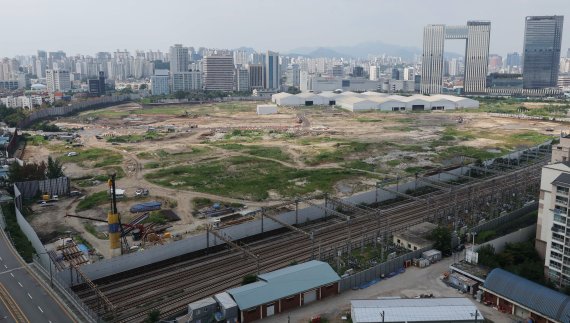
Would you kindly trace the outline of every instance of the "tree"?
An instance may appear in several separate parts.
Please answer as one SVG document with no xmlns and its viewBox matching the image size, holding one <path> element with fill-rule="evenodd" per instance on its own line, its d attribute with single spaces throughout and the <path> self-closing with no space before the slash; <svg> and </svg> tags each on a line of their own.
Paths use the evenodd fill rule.
<svg viewBox="0 0 570 323">
<path fill-rule="evenodd" d="M 477 250 L 478 254 L 478 263 L 479 263 L 490 268 L 494 268 L 499 267 L 499 264 L 495 256 L 495 250 L 493 246 L 489 244 L 487 245 L 482 246 Z"/>
<path fill-rule="evenodd" d="M 252 274 L 247 274 L 249 275 L 244 276 L 242 280 L 242 286 L 245 285 L 253 283 L 257 281 L 257 276 Z"/>
<path fill-rule="evenodd" d="M 40 163 L 27 163 L 22 166 L 16 162 L 10 165 L 9 172 L 9 178 L 11 182 L 18 182 L 38 180 L 45 180 L 47 166 L 43 161 Z"/>
<path fill-rule="evenodd" d="M 174 96 L 175 98 L 180 100 L 181 99 L 187 98 L 186 97 L 186 92 L 182 91 L 176 91 L 174 94 Z"/>
<path fill-rule="evenodd" d="M 54 160 L 50 155 L 48 158 L 47 171 L 46 176 L 47 174 L 47 178 L 52 179 L 57 178 L 65 176 L 64 175 L 62 167 L 61 162 L 57 159 Z"/>
<path fill-rule="evenodd" d="M 139 86 L 139 90 L 143 90 L 148 88 L 147 84 L 142 84 Z"/>
<path fill-rule="evenodd" d="M 433 248 L 441 251 L 444 253 L 451 250 L 451 231 L 446 227 L 439 226 L 432 231 L 430 238 L 434 243 Z"/>
<path fill-rule="evenodd" d="M 161 313 L 159 309 L 154 309 L 149 312 L 148 311 L 147 317 L 145 321 L 147 323 L 152 323 L 159 322 Z"/>
</svg>

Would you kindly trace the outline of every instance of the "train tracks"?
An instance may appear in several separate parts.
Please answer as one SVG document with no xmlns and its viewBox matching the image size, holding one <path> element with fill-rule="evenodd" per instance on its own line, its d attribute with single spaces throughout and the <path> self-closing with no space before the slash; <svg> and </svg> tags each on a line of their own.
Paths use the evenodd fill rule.
<svg viewBox="0 0 570 323">
<path fill-rule="evenodd" d="M 95 281 L 99 289 L 117 308 L 117 317 L 111 318 L 108 313 L 100 312 L 103 317 L 116 322 L 131 322 L 142 321 L 150 309 L 160 309 L 163 318 L 184 313 L 188 303 L 241 284 L 242 276 L 256 272 L 258 265 L 261 272 L 271 271 L 288 265 L 293 261 L 301 262 L 314 258 L 320 258 L 320 250 L 350 245 L 363 237 L 385 235 L 426 220 L 443 224 L 451 224 L 457 227 L 468 222 L 476 213 L 494 213 L 507 202 L 516 200 L 521 205 L 526 196 L 536 194 L 540 179 L 540 169 L 547 159 L 546 155 L 518 168 L 509 166 L 509 170 L 497 171 L 483 180 L 462 182 L 455 185 L 443 185 L 429 193 L 417 196 L 416 200 L 406 200 L 378 209 L 373 209 L 345 204 L 350 221 L 330 215 L 330 220 L 299 227 L 307 232 L 314 231 L 314 240 L 299 232 L 289 231 L 247 244 L 251 252 L 257 255 L 258 263 L 240 253 L 227 249 L 216 253 L 167 264 L 162 267 L 155 267 Z M 97 310 L 98 299 L 84 285 L 74 286 L 77 295 L 88 305 Z"/>
</svg>

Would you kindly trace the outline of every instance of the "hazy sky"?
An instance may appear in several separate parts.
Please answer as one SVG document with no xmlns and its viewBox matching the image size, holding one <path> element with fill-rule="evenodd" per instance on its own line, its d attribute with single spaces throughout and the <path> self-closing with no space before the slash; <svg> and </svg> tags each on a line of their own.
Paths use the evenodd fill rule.
<svg viewBox="0 0 570 323">
<path fill-rule="evenodd" d="M 0 57 L 35 53 L 38 48 L 50 51 L 61 49 L 71 55 L 79 53 L 92 55 L 98 51 L 113 51 L 117 49 L 155 49 L 166 50 L 171 44 L 178 43 L 193 47 L 232 48 L 246 46 L 261 50 L 270 49 L 285 52 L 297 47 L 351 45 L 368 41 L 380 41 L 399 45 L 421 47 L 423 26 L 430 23 L 463 24 L 468 20 L 490 20 L 492 24 L 490 52 L 502 54 L 512 51 L 521 51 L 523 42 L 524 17 L 528 15 L 564 15 L 566 19 L 563 36 L 562 53 L 563 57 L 570 44 L 570 0 L 199 0 L 92 0 L 4 0 L 0 22 Z M 462 52 L 460 41 L 449 42 L 448 49 Z"/>
</svg>

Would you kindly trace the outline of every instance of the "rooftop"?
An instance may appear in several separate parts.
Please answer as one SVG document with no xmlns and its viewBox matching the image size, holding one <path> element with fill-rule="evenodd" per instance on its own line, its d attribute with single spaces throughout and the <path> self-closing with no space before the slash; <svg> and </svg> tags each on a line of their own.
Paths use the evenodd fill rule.
<svg viewBox="0 0 570 323">
<path fill-rule="evenodd" d="M 490 272 L 483 286 L 484 289 L 508 299 L 548 318 L 557 322 L 568 322 L 570 315 L 570 296 L 561 293 L 516 275 L 502 269 L 496 268 Z"/>
<path fill-rule="evenodd" d="M 318 287 L 334 283 L 340 280 L 339 276 L 327 263 L 319 261 L 313 260 L 297 265 L 291 266 L 278 270 L 264 274 L 258 276 L 259 281 L 239 287 L 231 289 L 227 291 L 234 299 L 242 311 L 251 308 L 308 290 Z"/>
<path fill-rule="evenodd" d="M 562 173 L 551 183 L 554 185 L 558 185 L 569 186 L 570 184 L 570 174 L 566 173 Z"/>
<path fill-rule="evenodd" d="M 456 271 L 466 276 L 476 280 L 480 282 L 484 282 L 489 273 L 489 269 L 476 264 L 472 264 L 464 260 L 463 261 L 450 265 L 450 269 L 453 271 Z"/>
<path fill-rule="evenodd" d="M 427 245 L 431 244 L 431 241 L 427 239 L 427 238 L 436 227 L 437 229 L 437 225 L 429 222 L 423 222 L 416 225 L 412 226 L 401 232 L 394 233 L 394 237 L 399 238 L 418 245 Z"/>
<path fill-rule="evenodd" d="M 475 322 L 475 314 L 477 307 L 469 300 L 465 298 L 433 298 L 429 299 L 388 299 L 366 300 L 351 300 L 351 309 L 353 322 L 361 323 L 384 322 L 441 322 L 470 321 Z M 484 322 L 484 319 L 479 311 L 477 321 Z M 380 313 L 385 313 L 382 319 Z"/>
</svg>

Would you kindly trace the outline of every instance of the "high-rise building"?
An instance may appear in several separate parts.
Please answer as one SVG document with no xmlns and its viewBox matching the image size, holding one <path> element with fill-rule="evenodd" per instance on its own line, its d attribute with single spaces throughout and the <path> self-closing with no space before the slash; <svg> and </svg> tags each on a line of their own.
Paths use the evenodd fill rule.
<svg viewBox="0 0 570 323">
<path fill-rule="evenodd" d="M 70 72 L 66 70 L 56 70 L 50 69 L 46 71 L 46 80 L 47 88 L 48 92 L 62 91 L 62 92 L 66 91 L 71 90 Z"/>
<path fill-rule="evenodd" d="M 364 77 L 364 68 L 361 66 L 355 66 L 353 69 L 353 77 Z"/>
<path fill-rule="evenodd" d="M 503 65 L 503 61 L 501 56 L 496 54 L 491 54 L 489 57 L 489 72 L 492 73 L 499 72 L 501 69 Z"/>
<path fill-rule="evenodd" d="M 170 72 L 172 73 L 183 72 L 187 72 L 188 70 L 189 56 L 187 47 L 184 47 L 180 44 L 176 44 L 170 47 L 169 55 L 170 61 Z"/>
<path fill-rule="evenodd" d="M 507 68 L 520 67 L 521 65 L 521 57 L 519 53 L 518 52 L 514 52 L 512 53 L 508 53 L 507 55 L 506 64 Z"/>
<path fill-rule="evenodd" d="M 379 79 L 379 67 L 374 65 L 372 65 L 371 67 L 370 65 L 369 79 L 374 81 Z"/>
<path fill-rule="evenodd" d="M 545 275 L 547 279 L 559 286 L 570 286 L 570 262 L 567 261 L 570 250 L 566 233 L 570 228 L 570 222 L 567 221 L 570 196 L 570 137 L 562 134 L 559 145 L 553 146 L 551 163 L 542 168 L 540 190 L 535 247 L 541 257 L 545 261 L 544 265 Z"/>
<path fill-rule="evenodd" d="M 179 72 L 171 73 L 172 81 L 172 92 L 184 91 L 185 92 L 193 91 L 202 89 L 202 76 L 200 71 L 187 71 L 185 72 Z"/>
<path fill-rule="evenodd" d="M 271 90 L 280 89 L 280 81 L 279 60 L 279 56 L 277 52 L 267 51 L 267 54 L 265 58 L 265 82 L 266 80 L 265 88 Z"/>
<path fill-rule="evenodd" d="M 443 59 L 445 39 L 466 39 L 464 82 L 464 89 L 465 93 L 482 93 L 486 91 L 486 79 L 488 66 L 490 35 L 491 24 L 487 21 L 468 21 L 466 25 L 456 26 L 434 25 L 428 25 L 424 29 L 421 88 L 421 92 L 428 94 L 441 92 L 444 64 Z"/>
<path fill-rule="evenodd" d="M 395 80 L 399 80 L 400 78 L 400 73 L 398 68 L 392 68 L 391 75 L 391 79 Z"/>
<path fill-rule="evenodd" d="M 156 69 L 153 76 L 150 77 L 151 89 L 151 95 L 165 95 L 170 92 L 169 79 L 169 71 L 164 69 Z"/>
<path fill-rule="evenodd" d="M 289 86 L 293 86 L 299 88 L 300 84 L 300 68 L 298 64 L 291 64 L 287 67 L 286 76 L 286 85 Z"/>
<path fill-rule="evenodd" d="M 403 71 L 403 80 L 408 81 L 413 81 L 414 79 L 415 71 L 413 67 L 405 67 Z"/>
<path fill-rule="evenodd" d="M 89 93 L 96 96 L 101 96 L 105 94 L 106 88 L 105 76 L 104 72 L 99 72 L 99 77 L 96 79 L 89 79 L 88 81 Z"/>
<path fill-rule="evenodd" d="M 344 70 L 342 65 L 336 64 L 332 66 L 332 76 L 335 77 L 343 77 L 344 75 Z"/>
<path fill-rule="evenodd" d="M 558 76 L 560 60 L 561 43 L 563 24 L 563 16 L 528 16 L 525 21 L 525 28 L 523 60 L 523 88 L 530 89 L 551 88 L 556 87 Z"/>
<path fill-rule="evenodd" d="M 241 66 L 239 66 L 236 70 L 236 90 L 238 91 L 245 92 L 250 90 L 249 79 L 249 71 L 248 69 Z"/>
<path fill-rule="evenodd" d="M 205 56 L 203 61 L 204 75 L 204 90 L 232 91 L 234 87 L 233 85 L 234 81 L 234 69 L 233 56 L 231 52 L 217 51 L 207 56 Z"/>
<path fill-rule="evenodd" d="M 249 79 L 250 77 L 249 85 L 251 89 L 264 89 L 265 79 L 264 66 L 260 64 L 251 64 L 248 66 L 249 72 Z"/>
</svg>

